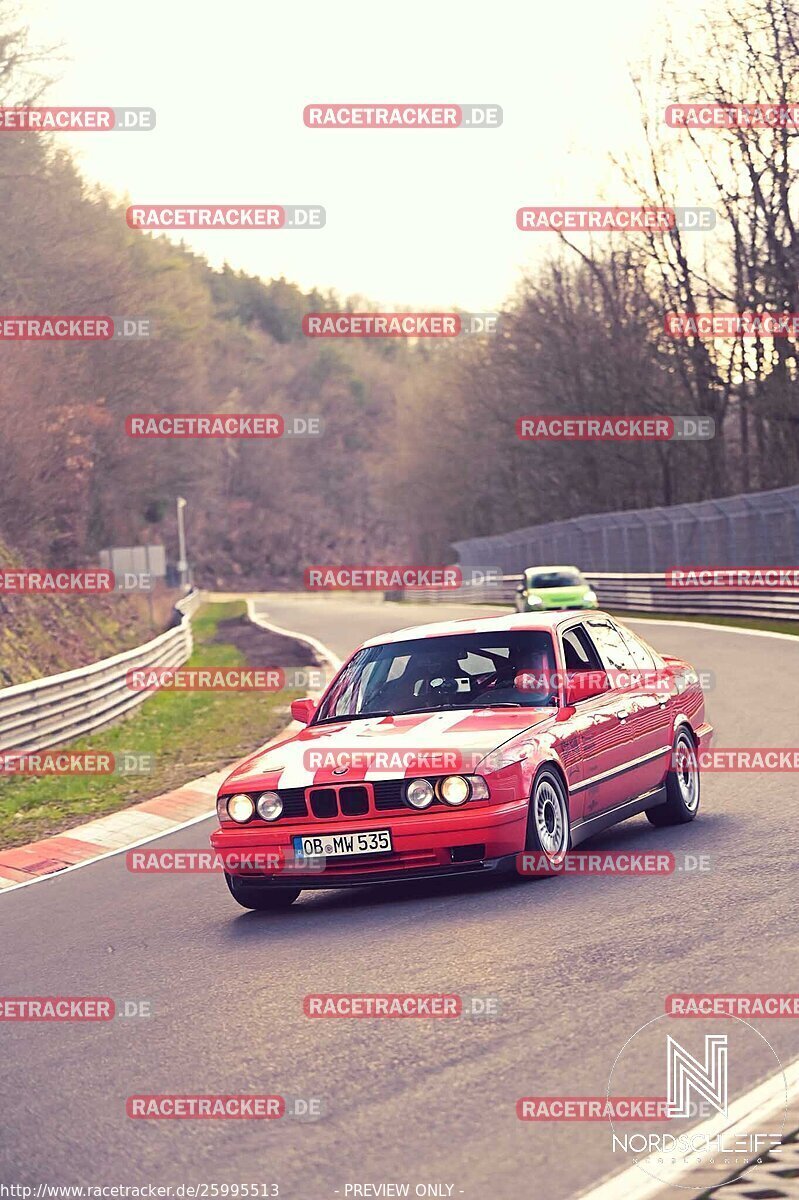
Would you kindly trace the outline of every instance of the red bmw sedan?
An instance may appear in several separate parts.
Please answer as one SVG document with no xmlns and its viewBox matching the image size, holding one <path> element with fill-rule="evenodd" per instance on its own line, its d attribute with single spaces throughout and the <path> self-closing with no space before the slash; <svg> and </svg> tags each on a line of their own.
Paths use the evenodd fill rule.
<svg viewBox="0 0 799 1200">
<path fill-rule="evenodd" d="M 291 715 L 305 727 L 298 733 L 239 762 L 220 788 L 216 807 L 220 824 L 210 841 L 225 863 L 229 892 L 245 908 L 264 910 L 290 905 L 303 890 L 368 885 L 462 873 L 485 873 L 516 869 L 518 855 L 530 851 L 553 863 L 591 835 L 643 811 L 655 827 L 693 821 L 700 803 L 699 754 L 712 737 L 697 673 L 685 660 L 660 654 L 623 624 L 600 611 L 478 617 L 409 628 L 367 641 L 350 656 L 319 700 L 294 700 Z"/>
</svg>

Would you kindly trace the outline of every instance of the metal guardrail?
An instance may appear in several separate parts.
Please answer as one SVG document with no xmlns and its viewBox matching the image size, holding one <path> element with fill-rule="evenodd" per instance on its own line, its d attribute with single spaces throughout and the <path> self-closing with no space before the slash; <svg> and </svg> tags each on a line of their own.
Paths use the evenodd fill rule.
<svg viewBox="0 0 799 1200">
<path fill-rule="evenodd" d="M 776 590 L 736 588 L 696 590 L 668 587 L 664 573 L 587 573 L 585 577 L 597 594 L 600 608 L 622 611 L 642 611 L 694 615 L 710 615 L 740 617 L 757 617 L 775 620 L 799 620 L 799 589 L 782 589 Z M 522 575 L 502 575 L 499 581 L 486 584 L 469 584 L 456 589 L 407 589 L 400 593 L 391 593 L 390 597 L 425 602 L 512 604 Z"/>
<path fill-rule="evenodd" d="M 193 647 L 191 616 L 199 603 L 199 592 L 193 592 L 175 605 L 179 620 L 174 626 L 145 644 L 81 668 L 17 685 L 0 690 L 0 754 L 12 752 L 32 752 L 60 745 L 116 722 L 127 712 L 144 701 L 150 693 L 143 691 L 133 691 L 126 686 L 126 675 L 129 670 L 180 666 L 190 657 Z"/>
</svg>

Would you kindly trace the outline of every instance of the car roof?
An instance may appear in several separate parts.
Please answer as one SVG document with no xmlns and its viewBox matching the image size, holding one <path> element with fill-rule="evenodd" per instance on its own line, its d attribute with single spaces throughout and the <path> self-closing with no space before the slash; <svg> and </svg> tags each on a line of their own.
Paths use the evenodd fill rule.
<svg viewBox="0 0 799 1200">
<path fill-rule="evenodd" d="M 525 573 L 532 572 L 572 571 L 578 574 L 582 574 L 579 568 L 573 565 L 538 565 L 525 568 Z"/>
<path fill-rule="evenodd" d="M 604 617 L 610 619 L 609 614 L 597 609 L 573 609 L 566 611 L 539 613 L 510 613 L 482 617 L 478 616 L 411 626 L 369 639 L 362 646 L 371 646 L 400 641 L 415 640 L 464 633 L 483 633 L 513 631 L 546 631 L 553 632 L 562 625 L 575 619 Z"/>
</svg>

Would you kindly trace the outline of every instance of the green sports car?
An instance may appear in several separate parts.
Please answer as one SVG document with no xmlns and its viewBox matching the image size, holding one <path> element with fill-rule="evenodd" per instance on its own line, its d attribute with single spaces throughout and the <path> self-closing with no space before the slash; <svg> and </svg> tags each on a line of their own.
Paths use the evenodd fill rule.
<svg viewBox="0 0 799 1200">
<path fill-rule="evenodd" d="M 543 604 L 543 609 L 585 609 L 596 608 L 598 603 L 597 596 L 579 570 L 572 566 L 527 567 L 517 588 L 516 607 L 518 612 L 540 611 Z"/>
</svg>

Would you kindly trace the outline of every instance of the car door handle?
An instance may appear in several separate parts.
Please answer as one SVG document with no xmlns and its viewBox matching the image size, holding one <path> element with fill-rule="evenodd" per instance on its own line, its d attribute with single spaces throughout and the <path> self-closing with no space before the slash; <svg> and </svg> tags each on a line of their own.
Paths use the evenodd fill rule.
<svg viewBox="0 0 799 1200">
<path fill-rule="evenodd" d="M 630 700 L 629 705 L 625 708 L 617 710 L 617 714 L 620 721 L 622 722 L 626 721 L 629 716 L 634 715 L 640 712 L 641 708 L 640 704 L 634 700 Z"/>
</svg>

